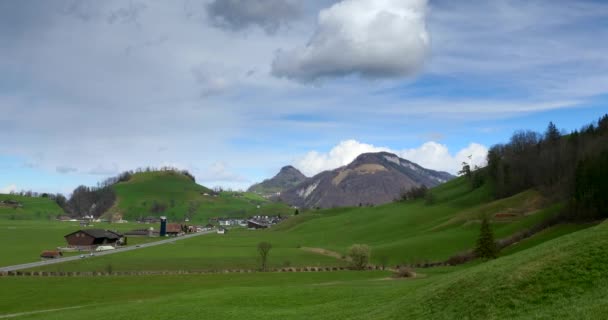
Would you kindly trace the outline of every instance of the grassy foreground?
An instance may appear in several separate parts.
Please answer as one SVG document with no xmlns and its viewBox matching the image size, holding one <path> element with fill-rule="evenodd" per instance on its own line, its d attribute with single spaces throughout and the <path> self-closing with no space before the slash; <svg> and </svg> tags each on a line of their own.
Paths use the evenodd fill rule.
<svg viewBox="0 0 608 320">
<path fill-rule="evenodd" d="M 488 262 L 455 267 L 417 270 L 422 273 L 418 278 L 406 280 L 388 280 L 385 272 L 269 273 L 158 277 L 40 278 L 0 278 L 0 315 L 31 311 L 79 306 L 82 308 L 26 315 L 18 319 L 93 319 L 110 317 L 114 319 L 154 319 L 158 318 L 189 319 L 195 318 L 250 319 L 282 318 L 289 319 L 504 319 L 602 319 L 608 310 L 608 255 L 605 251 L 608 241 L 608 223 L 603 224 L 556 238 L 534 247 Z M 34 286 L 45 290 L 32 290 Z"/>
</svg>

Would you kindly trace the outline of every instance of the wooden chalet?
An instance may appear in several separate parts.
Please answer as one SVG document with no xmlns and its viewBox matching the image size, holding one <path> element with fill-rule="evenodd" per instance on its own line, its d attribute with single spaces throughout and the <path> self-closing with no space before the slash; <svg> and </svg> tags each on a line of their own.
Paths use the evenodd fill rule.
<svg viewBox="0 0 608 320">
<path fill-rule="evenodd" d="M 114 245 L 112 246 L 126 244 L 126 240 L 122 234 L 108 230 L 98 229 L 82 229 L 64 236 L 68 244 L 68 247 L 84 250 L 91 250 L 103 245 Z"/>
</svg>

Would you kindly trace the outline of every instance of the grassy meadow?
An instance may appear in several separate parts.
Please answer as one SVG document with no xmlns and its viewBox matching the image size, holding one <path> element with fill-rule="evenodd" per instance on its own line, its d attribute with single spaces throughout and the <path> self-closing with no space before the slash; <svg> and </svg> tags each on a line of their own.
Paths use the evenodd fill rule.
<svg viewBox="0 0 608 320">
<path fill-rule="evenodd" d="M 501 200 L 494 201 L 487 186 L 472 191 L 465 180 L 458 179 L 432 190 L 437 200 L 435 204 L 429 205 L 421 201 L 394 203 L 376 207 L 345 208 L 305 212 L 267 230 L 232 229 L 227 235 L 212 234 L 180 241 L 171 245 L 147 248 L 136 251 L 42 267 L 36 270 L 55 271 L 104 271 L 109 264 L 116 271 L 153 270 L 215 270 L 239 268 L 253 269 L 258 266 L 256 246 L 261 240 L 273 244 L 269 260 L 270 267 L 299 266 L 326 266 L 345 265 L 345 261 L 339 257 L 346 255 L 348 248 L 355 243 L 368 244 L 372 249 L 372 263 L 392 265 L 444 260 L 455 254 L 473 248 L 479 232 L 479 219 L 482 214 L 491 215 L 508 212 L 513 215 L 506 218 L 495 218 L 492 223 L 496 238 L 503 238 L 530 227 L 559 212 L 560 205 L 546 206 L 537 192 L 529 191 Z M 315 253 L 319 249 L 332 251 L 334 256 Z M 564 229 L 559 235 L 577 230 Z"/>
<path fill-rule="evenodd" d="M 405 319 L 602 319 L 608 311 L 608 254 L 604 253 L 608 242 L 608 224 L 602 224 L 565 235 L 524 250 L 487 262 L 476 262 L 456 267 L 420 269 L 416 278 L 393 280 L 383 271 L 363 272 L 352 271 L 317 273 L 269 273 L 128 277 L 115 276 L 88 278 L 0 278 L 0 285 L 5 289 L 0 292 L 0 315 L 52 309 L 73 308 L 56 311 L 21 315 L 18 319 L 81 319 L 85 318 L 140 319 L 160 318 L 187 319 L 195 318 L 250 319 L 282 318 L 289 319 Z M 43 291 L 32 288 L 45 287 Z"/>
<path fill-rule="evenodd" d="M 117 202 L 109 212 L 113 214 L 118 214 L 127 220 L 135 220 L 142 217 L 166 215 L 170 221 L 183 221 L 188 214 L 192 222 L 207 224 L 208 219 L 214 217 L 245 217 L 258 214 L 263 215 L 292 214 L 293 210 L 289 206 L 279 203 L 273 203 L 253 193 L 222 192 L 217 196 L 212 196 L 209 189 L 195 183 L 187 177 L 181 174 L 168 171 L 164 172 L 147 172 L 134 174 L 128 182 L 122 182 L 112 186 L 117 196 Z M 155 204 L 166 208 L 161 212 L 154 212 Z"/>
</svg>

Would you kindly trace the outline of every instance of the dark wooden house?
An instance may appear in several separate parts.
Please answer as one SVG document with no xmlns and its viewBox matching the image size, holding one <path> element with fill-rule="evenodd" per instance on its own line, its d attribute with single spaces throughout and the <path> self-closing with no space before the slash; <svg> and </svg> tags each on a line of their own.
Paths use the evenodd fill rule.
<svg viewBox="0 0 608 320">
<path fill-rule="evenodd" d="M 53 259 L 60 258 L 63 256 L 62 252 L 58 251 L 49 250 L 47 251 L 43 251 L 40 256 L 43 259 Z"/>
<path fill-rule="evenodd" d="M 126 242 L 122 234 L 107 230 L 99 229 L 82 229 L 64 236 L 67 242 L 69 247 L 86 250 L 90 250 L 102 245 L 120 245 Z"/>
</svg>

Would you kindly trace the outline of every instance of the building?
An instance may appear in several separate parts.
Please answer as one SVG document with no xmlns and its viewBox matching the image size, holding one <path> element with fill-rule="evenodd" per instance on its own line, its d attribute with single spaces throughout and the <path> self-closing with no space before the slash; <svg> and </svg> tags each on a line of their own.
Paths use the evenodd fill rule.
<svg viewBox="0 0 608 320">
<path fill-rule="evenodd" d="M 44 259 L 53 259 L 60 258 L 63 256 L 62 252 L 49 250 L 50 251 L 43 251 L 40 255 L 41 258 Z"/>
<path fill-rule="evenodd" d="M 225 234 L 229 231 L 226 229 L 222 228 L 218 228 L 216 232 L 218 233 L 216 234 Z"/>
<path fill-rule="evenodd" d="M 64 236 L 70 248 L 75 248 L 81 250 L 92 250 L 102 245 L 109 245 L 116 246 L 126 244 L 126 238 L 124 238 L 122 234 L 112 231 L 100 229 L 82 229 Z"/>
<path fill-rule="evenodd" d="M 178 236 L 183 234 L 184 233 L 184 225 L 177 223 L 168 223 L 166 227 L 166 232 L 167 236 Z"/>
<path fill-rule="evenodd" d="M 250 219 L 248 220 L 247 221 L 247 227 L 251 229 L 261 229 L 268 228 L 272 225 L 269 223 L 254 219 Z"/>
</svg>

